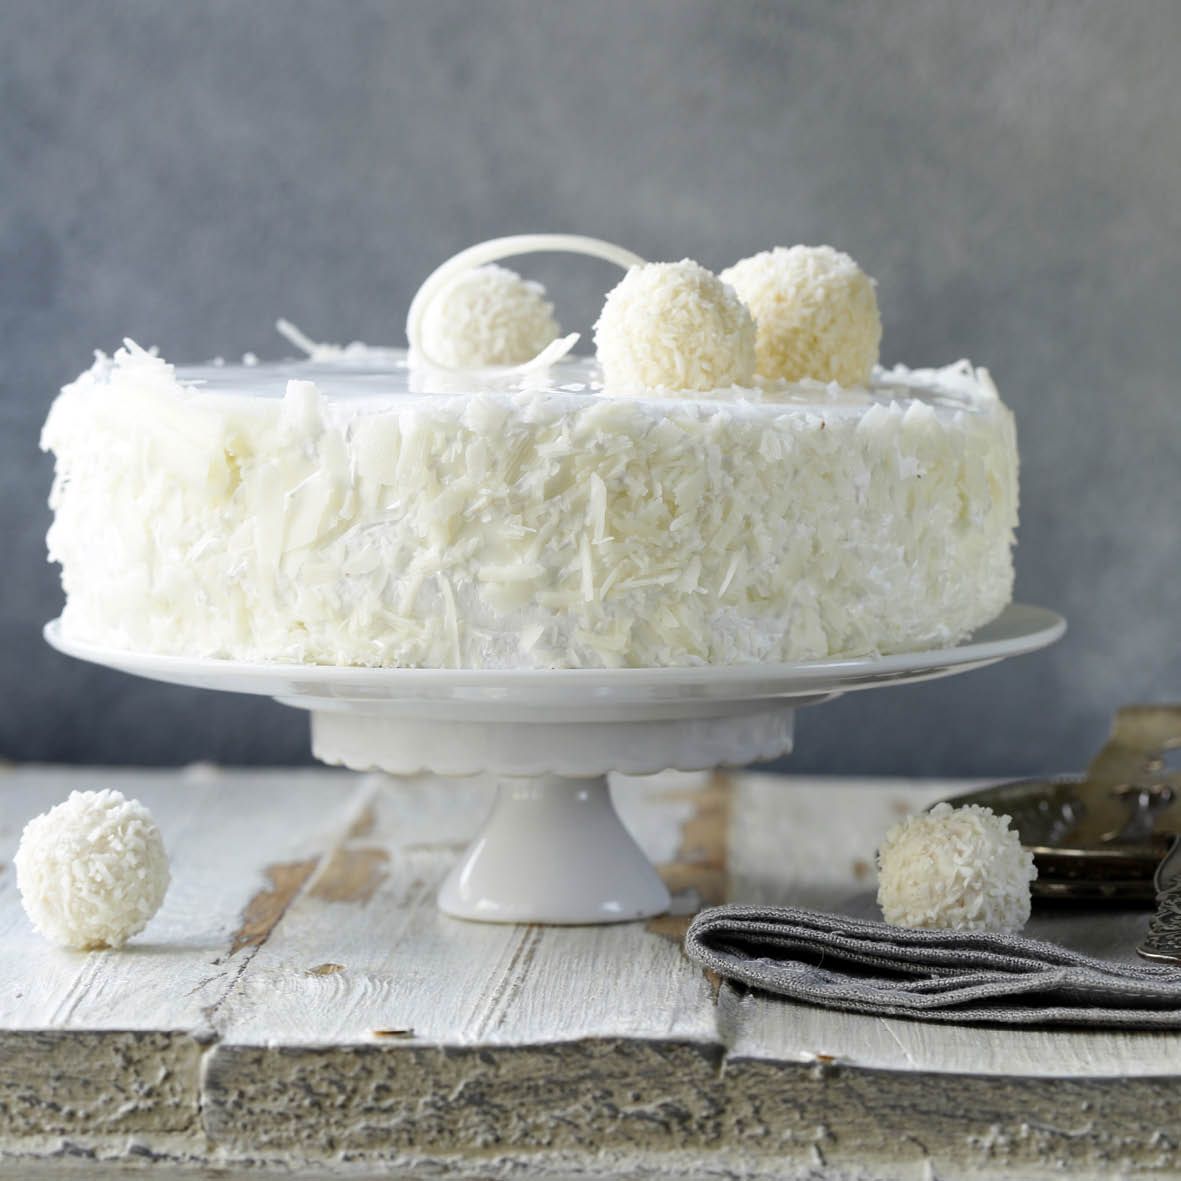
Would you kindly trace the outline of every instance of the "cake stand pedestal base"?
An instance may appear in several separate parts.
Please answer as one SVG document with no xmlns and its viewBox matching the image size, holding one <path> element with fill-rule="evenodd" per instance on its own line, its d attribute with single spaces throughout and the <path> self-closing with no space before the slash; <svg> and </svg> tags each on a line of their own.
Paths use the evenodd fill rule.
<svg viewBox="0 0 1181 1181">
<path fill-rule="evenodd" d="M 720 701 L 697 698 L 619 702 L 603 692 L 582 694 L 574 709 L 551 694 L 527 707 L 450 706 L 348 702 L 329 708 L 320 700 L 312 711 L 312 750 L 323 762 L 396 775 L 436 774 L 442 786 L 448 778 L 488 775 L 497 783 L 495 802 L 481 829 L 443 885 L 438 902 L 444 914 L 471 921 L 576 925 L 634 921 L 666 912 L 671 901 L 666 886 L 615 810 L 606 776 L 612 771 L 642 775 L 668 769 L 697 770 L 781 757 L 792 750 L 795 706 L 819 698 Z"/>
<path fill-rule="evenodd" d="M 441 911 L 454 917 L 479 921 L 566 924 L 599 924 L 647 918 L 667 911 L 670 901 L 667 887 L 617 815 L 605 776 L 566 778 L 551 776 L 504 779 L 499 782 L 495 802 L 481 830 L 443 884 L 438 901 Z"/>
</svg>

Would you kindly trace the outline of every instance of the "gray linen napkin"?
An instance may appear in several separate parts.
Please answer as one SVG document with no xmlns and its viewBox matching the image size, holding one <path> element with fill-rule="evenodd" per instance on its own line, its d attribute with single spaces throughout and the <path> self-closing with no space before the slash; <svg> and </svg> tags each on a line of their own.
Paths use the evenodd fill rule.
<svg viewBox="0 0 1181 1181">
<path fill-rule="evenodd" d="M 879 922 L 793 908 L 726 905 L 701 911 L 687 930 L 684 949 L 691 959 L 726 978 L 799 1001 L 852 1012 L 957 1023 L 1104 1026 L 1128 1028 L 1181 1028 L 1181 969 L 1099 960 L 1052 944 L 1013 935 L 953 930 L 911 930 Z"/>
</svg>

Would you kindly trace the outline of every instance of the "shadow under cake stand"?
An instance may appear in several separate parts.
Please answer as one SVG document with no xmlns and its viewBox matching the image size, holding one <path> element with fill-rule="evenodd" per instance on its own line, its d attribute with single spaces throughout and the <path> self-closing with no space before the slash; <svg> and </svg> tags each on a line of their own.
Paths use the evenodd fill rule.
<svg viewBox="0 0 1181 1181">
<path fill-rule="evenodd" d="M 792 749 L 794 711 L 852 691 L 944 677 L 1046 647 L 1064 634 L 1065 620 L 1046 609 L 1016 603 L 962 644 L 951 648 L 878 657 L 775 664 L 620 670 L 459 670 L 331 667 L 164 656 L 95 646 L 63 636 L 59 620 L 47 624 L 44 634 L 50 646 L 70 656 L 161 682 L 266 696 L 311 713 L 312 753 L 326 763 L 399 775 L 433 774 L 445 778 L 484 774 L 497 779 L 497 797 L 484 825 L 441 887 L 438 904 L 447 915 L 476 921 L 581 924 L 627 921 L 659 914 L 669 907 L 668 889 L 615 812 L 606 778 L 608 771 L 636 774 L 733 766 L 784 756 Z"/>
</svg>

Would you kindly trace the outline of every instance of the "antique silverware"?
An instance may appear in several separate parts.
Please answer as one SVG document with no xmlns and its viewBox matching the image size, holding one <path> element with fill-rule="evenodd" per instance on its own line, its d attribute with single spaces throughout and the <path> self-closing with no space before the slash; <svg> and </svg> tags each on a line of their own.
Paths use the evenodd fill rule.
<svg viewBox="0 0 1181 1181">
<path fill-rule="evenodd" d="M 1169 852 L 1158 868 L 1155 880 L 1157 888 L 1157 909 L 1151 921 L 1147 932 L 1136 952 L 1145 959 L 1170 963 L 1181 963 L 1181 839 L 1175 838 Z"/>
<path fill-rule="evenodd" d="M 1010 783 L 962 795 L 948 802 L 958 805 L 977 803 L 1010 817 L 1024 845 L 1032 850 L 1039 873 L 1032 890 L 1037 897 L 1095 901 L 1154 902 L 1158 893 L 1157 877 L 1177 834 L 1181 834 L 1181 771 L 1169 768 L 1169 752 L 1181 749 L 1181 705 L 1128 706 L 1117 713 L 1110 738 L 1083 775 Z"/>
</svg>

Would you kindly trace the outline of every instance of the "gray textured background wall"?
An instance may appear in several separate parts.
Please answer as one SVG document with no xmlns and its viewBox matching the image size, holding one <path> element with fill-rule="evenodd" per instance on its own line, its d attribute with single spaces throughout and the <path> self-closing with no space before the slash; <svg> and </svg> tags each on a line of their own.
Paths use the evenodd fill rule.
<svg viewBox="0 0 1181 1181">
<path fill-rule="evenodd" d="M 38 629 L 59 607 L 58 579 L 42 558 L 50 467 L 35 446 L 54 389 L 127 334 L 177 360 L 284 350 L 271 325 L 283 313 L 319 338 L 397 343 L 408 297 L 430 266 L 471 241 L 508 232 L 567 229 L 613 238 L 652 258 L 696 257 L 715 269 L 771 243 L 830 241 L 854 254 L 879 281 L 885 323 L 884 360 L 940 364 L 966 355 L 990 366 L 1018 417 L 1024 467 L 1018 595 L 1065 611 L 1073 631 L 1056 650 L 941 684 L 852 697 L 802 716 L 799 768 L 997 775 L 1077 766 L 1100 739 L 1117 702 L 1181 696 L 1181 497 L 1178 266 L 1181 237 L 1181 3 L 1154 2 L 824 3 L 556 3 L 200 2 L 5 0 L 0 1 L 0 525 L 5 547 L 0 569 L 0 757 L 86 761 L 306 760 L 304 718 L 270 703 L 155 687 L 62 659 L 43 647 Z M 590 323 L 611 272 L 593 264 L 540 271 L 572 328 Z"/>
</svg>

